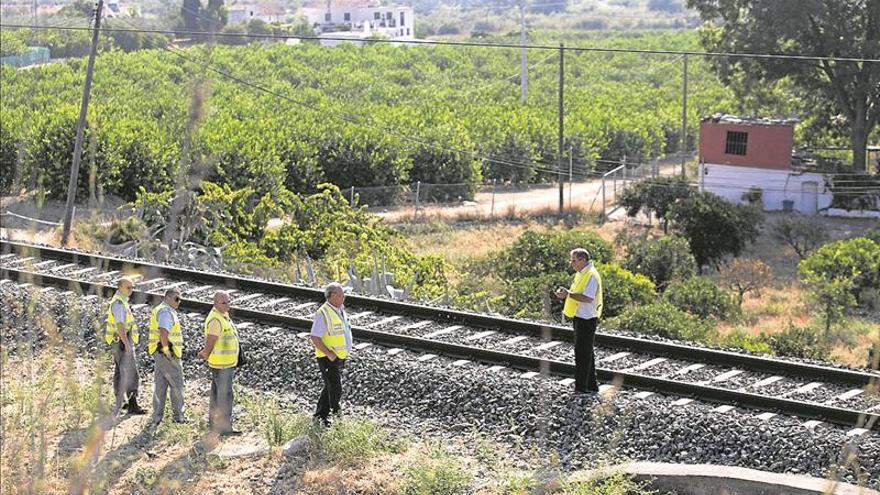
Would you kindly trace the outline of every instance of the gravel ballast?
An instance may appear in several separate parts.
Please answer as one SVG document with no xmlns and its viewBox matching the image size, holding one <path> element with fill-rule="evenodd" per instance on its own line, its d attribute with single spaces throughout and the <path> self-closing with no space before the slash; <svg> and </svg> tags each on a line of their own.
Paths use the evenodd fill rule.
<svg viewBox="0 0 880 495">
<path fill-rule="evenodd" d="M 872 431 L 860 436 L 847 437 L 847 429 L 825 424 L 809 430 L 800 419 L 777 416 L 766 421 L 758 418 L 759 411 L 735 409 L 725 413 L 713 411 L 717 405 L 695 401 L 678 407 L 672 403 L 680 398 L 655 395 L 638 399 L 637 391 L 625 390 L 605 397 L 573 395 L 571 387 L 552 377 L 523 378 L 521 373 L 506 368 L 491 373 L 488 366 L 476 363 L 454 366 L 452 360 L 440 357 L 419 362 L 419 354 L 407 351 L 391 356 L 384 347 L 373 345 L 353 353 L 346 366 L 343 406 L 348 413 L 369 416 L 385 425 L 413 433 L 458 437 L 477 431 L 510 446 L 511 455 L 557 454 L 563 466 L 570 469 L 590 467 L 609 456 L 644 461 L 724 464 L 784 473 L 802 473 L 880 488 L 880 435 Z M 2 308 L 0 339 L 12 355 L 45 343 L 46 334 L 36 328 L 34 315 L 56 323 L 62 336 L 89 354 L 101 350 L 94 329 L 103 330 L 104 317 L 101 299 L 59 294 L 54 288 L 34 294 L 8 282 L 0 285 Z M 257 324 L 239 331 L 249 362 L 237 375 L 239 385 L 277 393 L 292 409 L 310 411 L 321 387 L 309 340 L 285 329 L 270 331 Z M 189 378 L 206 376 L 208 369 L 194 358 L 202 343 L 203 315 L 182 317 L 185 334 L 185 371 Z M 152 373 L 152 360 L 146 353 L 148 306 L 139 306 L 135 311 L 142 332 L 138 355 L 142 374 Z"/>
</svg>

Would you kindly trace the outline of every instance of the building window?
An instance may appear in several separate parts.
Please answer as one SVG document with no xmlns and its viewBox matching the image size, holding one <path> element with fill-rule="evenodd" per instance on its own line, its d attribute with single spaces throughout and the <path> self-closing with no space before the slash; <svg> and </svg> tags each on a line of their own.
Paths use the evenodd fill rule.
<svg viewBox="0 0 880 495">
<path fill-rule="evenodd" d="M 390 19 L 389 20 L 393 19 L 393 13 L 391 12 L 386 12 L 386 19 Z"/>
<path fill-rule="evenodd" d="M 351 14 L 347 12 L 345 12 L 344 15 L 344 21 L 346 22 L 350 22 L 351 20 Z"/>
<path fill-rule="evenodd" d="M 324 18 L 325 22 L 331 22 L 331 13 L 325 13 L 325 14 Z"/>
<path fill-rule="evenodd" d="M 747 142 L 748 133 L 746 132 L 728 131 L 725 148 L 725 154 L 746 156 Z"/>
<path fill-rule="evenodd" d="M 400 21 L 400 25 L 403 26 L 405 25 L 405 15 L 403 11 L 402 10 L 399 14 Z"/>
<path fill-rule="evenodd" d="M 409 36 L 410 34 L 410 28 L 406 28 L 406 35 Z"/>
<path fill-rule="evenodd" d="M 381 13 L 379 12 L 374 12 L 374 20 L 380 20 L 381 16 Z"/>
</svg>

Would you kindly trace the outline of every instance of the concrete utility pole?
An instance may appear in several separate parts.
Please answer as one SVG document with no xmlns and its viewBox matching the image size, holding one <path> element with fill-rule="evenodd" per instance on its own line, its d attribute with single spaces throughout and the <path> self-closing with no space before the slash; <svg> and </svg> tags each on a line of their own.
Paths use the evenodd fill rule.
<svg viewBox="0 0 880 495">
<path fill-rule="evenodd" d="M 685 167 L 686 161 L 687 133 L 687 109 L 688 75 L 688 54 L 683 54 L 683 79 L 682 102 L 681 142 L 681 177 L 686 179 L 686 172 Z"/>
<path fill-rule="evenodd" d="M 90 96 L 90 91 L 97 48 L 103 4 L 103 0 L 98 0 L 95 12 L 95 25 L 92 36 L 91 47 L 87 68 L 79 117 L 77 125 L 74 149 L 73 153 L 65 212 L 63 223 L 62 245 L 66 246 L 68 242 L 71 228 L 73 210 L 75 202 L 84 133 L 84 129 Z"/>
<path fill-rule="evenodd" d="M 521 30 L 520 34 L 521 56 L 521 100 L 523 104 L 527 101 L 527 58 L 525 45 L 526 43 L 526 35 L 524 14 L 525 6 L 525 0 L 522 0 L 519 7 L 520 11 L 520 26 Z"/>
<path fill-rule="evenodd" d="M 564 44 L 560 43 L 559 54 L 559 83 L 558 106 L 558 171 L 559 193 L 559 216 L 562 217 L 564 210 L 564 148 L 564 107 L 563 103 L 564 93 Z"/>
</svg>

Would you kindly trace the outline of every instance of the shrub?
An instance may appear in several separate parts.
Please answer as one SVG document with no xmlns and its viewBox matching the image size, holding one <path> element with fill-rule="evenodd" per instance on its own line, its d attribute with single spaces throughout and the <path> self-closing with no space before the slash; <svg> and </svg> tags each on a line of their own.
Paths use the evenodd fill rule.
<svg viewBox="0 0 880 495">
<path fill-rule="evenodd" d="M 633 272 L 643 274 L 653 281 L 659 291 L 663 291 L 670 282 L 689 278 L 696 273 L 696 262 L 690 251 L 686 240 L 677 236 L 664 236 L 659 238 L 635 243 L 628 246 L 627 259 L 623 266 Z"/>
<path fill-rule="evenodd" d="M 745 293 L 754 292 L 758 293 L 761 289 L 770 283 L 772 279 L 772 273 L 770 267 L 760 260 L 746 259 L 735 259 L 730 262 L 722 266 L 719 270 L 719 276 L 723 284 L 736 293 L 736 303 L 737 307 L 741 307 Z"/>
<path fill-rule="evenodd" d="M 720 344 L 726 347 L 743 349 L 752 353 L 769 354 L 774 354 L 773 348 L 767 343 L 766 339 L 762 336 L 755 337 L 741 330 L 735 330 L 725 335 Z"/>
<path fill-rule="evenodd" d="M 499 253 L 496 259 L 498 270 L 502 277 L 511 280 L 542 275 L 553 272 L 569 272 L 570 251 L 575 248 L 582 247 L 588 250 L 596 262 L 610 262 L 613 257 L 612 246 L 595 233 L 587 231 L 568 230 L 540 233 L 528 230 L 508 248 Z"/>
<path fill-rule="evenodd" d="M 668 214 L 673 228 L 686 239 L 695 258 L 699 269 L 708 264 L 718 265 L 726 256 L 738 256 L 748 243 L 754 242 L 760 232 L 760 227 L 764 219 L 762 212 L 754 207 L 733 204 L 714 194 L 706 192 L 693 192 L 690 196 L 672 205 Z"/>
<path fill-rule="evenodd" d="M 853 294 L 857 299 L 863 289 L 880 289 L 880 244 L 864 237 L 859 237 L 834 242 L 826 244 L 804 259 L 798 265 L 798 269 L 804 281 L 809 284 L 839 280 L 850 280 Z"/>
<path fill-rule="evenodd" d="M 602 277 L 603 293 L 603 318 L 609 318 L 620 315 L 628 308 L 643 305 L 650 304 L 655 298 L 655 288 L 654 283 L 644 275 L 633 273 L 617 264 L 613 263 L 597 264 L 597 269 Z"/>
<path fill-rule="evenodd" d="M 799 327 L 789 323 L 788 327 L 784 330 L 780 332 L 764 336 L 764 340 L 768 344 L 775 354 L 782 356 L 823 360 L 827 359 L 830 354 L 830 348 L 817 330 L 809 327 Z"/>
<path fill-rule="evenodd" d="M 823 223 L 815 218 L 810 216 L 793 215 L 787 216 L 777 222 L 772 228 L 773 237 L 786 245 L 790 246 L 801 260 L 818 247 L 827 241 L 828 237 L 828 233 Z"/>
<path fill-rule="evenodd" d="M 411 465 L 406 468 L 404 475 L 404 493 L 408 495 L 452 495 L 465 492 L 473 479 L 472 474 L 465 469 L 460 458 L 450 454 L 441 446 L 435 446 L 422 453 Z"/>
<path fill-rule="evenodd" d="M 708 342 L 714 333 L 714 329 L 710 322 L 704 321 L 693 315 L 679 309 L 664 300 L 653 304 L 630 307 L 619 316 L 608 321 L 606 326 L 647 335 L 656 335 L 661 337 L 681 340 L 701 342 Z"/>
<path fill-rule="evenodd" d="M 664 298 L 670 303 L 676 307 L 704 319 L 713 318 L 724 320 L 728 320 L 738 315 L 738 307 L 730 294 L 717 286 L 709 278 L 699 277 L 692 277 L 688 280 L 671 283 L 664 294 Z"/>
<path fill-rule="evenodd" d="M 519 318 L 539 318 L 552 316 L 557 317 L 561 313 L 563 302 L 550 295 L 559 286 L 569 287 L 572 280 L 572 275 L 562 272 L 552 272 L 546 274 L 518 279 L 506 285 L 503 294 L 502 304 L 506 313 Z"/>
</svg>

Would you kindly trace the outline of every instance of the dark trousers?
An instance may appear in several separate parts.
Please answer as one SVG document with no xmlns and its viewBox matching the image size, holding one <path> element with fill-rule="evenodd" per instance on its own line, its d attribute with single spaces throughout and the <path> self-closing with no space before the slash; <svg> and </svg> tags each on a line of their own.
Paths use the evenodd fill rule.
<svg viewBox="0 0 880 495">
<path fill-rule="evenodd" d="M 574 325 L 574 336 L 575 358 L 576 369 L 575 374 L 575 391 L 581 392 L 592 391 L 598 391 L 598 384 L 596 374 L 594 347 L 594 338 L 597 327 L 597 318 L 585 319 L 576 317 L 573 319 Z"/>
<path fill-rule="evenodd" d="M 121 342 L 117 341 L 111 345 L 111 352 L 114 362 L 113 386 L 116 396 L 116 402 L 114 410 L 117 413 L 124 404 L 131 406 L 136 405 L 139 386 L 139 378 L 136 360 L 134 355 L 133 342 L 130 349 L 127 353 Z"/>
<path fill-rule="evenodd" d="M 210 368 L 212 380 L 211 384 L 209 406 L 209 429 L 222 433 L 228 431 L 232 430 L 232 412 L 234 400 L 233 391 L 233 381 L 235 372 L 235 368 L 228 368 L 222 369 Z"/>
<path fill-rule="evenodd" d="M 340 401 L 342 394 L 342 373 L 345 363 L 345 359 L 338 359 L 331 362 L 327 357 L 322 357 L 317 359 L 320 372 L 324 386 L 317 404 L 316 410 L 314 416 L 326 420 L 330 414 L 339 414 L 340 410 Z"/>
</svg>

